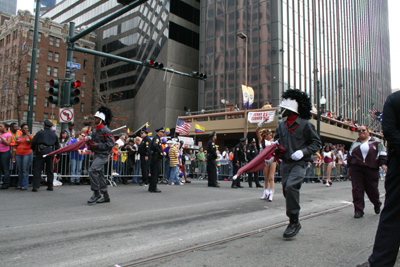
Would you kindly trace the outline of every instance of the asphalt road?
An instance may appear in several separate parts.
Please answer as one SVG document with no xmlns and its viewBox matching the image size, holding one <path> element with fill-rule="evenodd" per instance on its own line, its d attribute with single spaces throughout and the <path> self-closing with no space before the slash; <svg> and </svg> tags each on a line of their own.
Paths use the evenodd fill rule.
<svg viewBox="0 0 400 267">
<path fill-rule="evenodd" d="M 45 191 L 43 187 L 36 193 L 11 189 L 0 192 L 0 261 L 2 266 L 122 266 L 135 261 L 188 248 L 277 224 L 275 228 L 232 241 L 148 262 L 144 266 L 356 266 L 366 262 L 371 251 L 379 216 L 374 214 L 372 205 L 367 201 L 364 218 L 358 220 L 353 218 L 353 208 L 351 204 L 351 184 L 347 182 L 336 182 L 330 189 L 320 184 L 304 184 L 301 190 L 301 217 L 336 208 L 340 209 L 302 220 L 302 229 L 298 236 L 289 241 L 282 239 L 282 233 L 286 227 L 279 224 L 287 221 L 285 214 L 285 204 L 280 184 L 276 184 L 276 195 L 273 203 L 260 200 L 262 189 L 230 189 L 230 182 L 221 181 L 221 188 L 208 188 L 205 181 L 194 180 L 191 184 L 176 186 L 159 185 L 162 194 L 150 194 L 145 187 L 130 184 L 109 188 L 112 203 L 97 205 L 89 205 L 85 202 L 92 195 L 89 186 L 68 186 L 56 187 L 54 192 Z M 383 194 L 383 182 L 380 187 Z"/>
</svg>

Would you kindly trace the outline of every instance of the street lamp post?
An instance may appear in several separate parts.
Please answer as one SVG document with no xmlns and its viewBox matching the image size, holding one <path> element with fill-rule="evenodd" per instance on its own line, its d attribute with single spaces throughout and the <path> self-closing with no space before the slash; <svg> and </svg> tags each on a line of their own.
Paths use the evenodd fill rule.
<svg viewBox="0 0 400 267">
<path fill-rule="evenodd" d="M 321 137 L 321 124 L 320 126 L 321 118 L 321 111 L 320 106 L 324 106 L 326 104 L 326 100 L 324 96 L 323 95 L 320 99 L 320 83 L 321 82 L 317 81 L 317 116 L 317 132 L 319 137 Z M 322 112 L 324 109 L 323 107 Z"/>
<path fill-rule="evenodd" d="M 243 32 L 239 32 L 237 35 L 239 38 L 244 39 L 245 39 L 245 85 L 247 89 L 248 81 L 248 64 L 247 60 L 248 56 L 248 37 Z M 248 126 L 247 117 L 247 106 L 245 109 L 245 120 L 244 133 L 244 137 L 247 137 L 247 124 Z"/>
<path fill-rule="evenodd" d="M 238 37 L 242 39 L 245 39 L 245 84 L 247 88 L 248 82 L 248 71 L 247 73 L 248 65 L 247 61 L 248 55 L 247 57 L 248 51 L 248 39 L 247 35 L 246 35 L 242 32 L 241 32 L 237 34 Z"/>
</svg>

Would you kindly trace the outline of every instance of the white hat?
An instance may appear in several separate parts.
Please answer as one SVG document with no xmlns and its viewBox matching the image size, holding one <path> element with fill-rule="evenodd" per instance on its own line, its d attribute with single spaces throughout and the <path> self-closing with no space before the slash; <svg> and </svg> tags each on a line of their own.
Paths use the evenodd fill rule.
<svg viewBox="0 0 400 267">
<path fill-rule="evenodd" d="M 96 117 L 104 121 L 105 121 L 105 114 L 101 112 L 97 111 L 94 116 L 95 117 Z"/>
<path fill-rule="evenodd" d="M 167 144 L 172 144 L 174 142 L 170 140 L 169 141 L 168 139 Z"/>
<path fill-rule="evenodd" d="M 298 102 L 296 100 L 288 99 L 283 99 L 279 107 L 281 107 L 294 112 L 298 114 Z"/>
</svg>

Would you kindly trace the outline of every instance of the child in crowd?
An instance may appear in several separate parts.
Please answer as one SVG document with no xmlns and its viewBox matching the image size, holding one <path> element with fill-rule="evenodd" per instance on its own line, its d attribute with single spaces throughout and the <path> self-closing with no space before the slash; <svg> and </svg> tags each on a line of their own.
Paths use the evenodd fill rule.
<svg viewBox="0 0 400 267">
<path fill-rule="evenodd" d="M 121 179 L 116 171 L 118 166 L 118 159 L 120 151 L 119 146 L 116 142 L 112 150 L 112 176 L 114 176 L 114 181 L 121 181 Z"/>
</svg>

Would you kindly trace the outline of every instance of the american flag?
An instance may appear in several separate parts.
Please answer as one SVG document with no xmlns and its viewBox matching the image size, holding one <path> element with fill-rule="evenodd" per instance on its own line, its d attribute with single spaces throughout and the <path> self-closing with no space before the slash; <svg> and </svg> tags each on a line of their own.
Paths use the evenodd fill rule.
<svg viewBox="0 0 400 267">
<path fill-rule="evenodd" d="M 175 132 L 177 133 L 186 134 L 184 135 L 189 136 L 189 129 L 191 128 L 191 124 L 184 121 L 183 119 L 179 118 L 178 118 Z"/>
<path fill-rule="evenodd" d="M 377 117 L 375 113 L 379 111 L 376 109 L 371 110 L 369 112 L 370 116 L 374 119 L 376 119 L 376 117 Z"/>
</svg>

